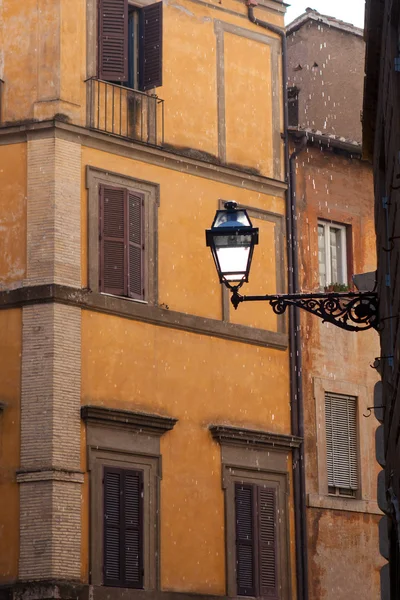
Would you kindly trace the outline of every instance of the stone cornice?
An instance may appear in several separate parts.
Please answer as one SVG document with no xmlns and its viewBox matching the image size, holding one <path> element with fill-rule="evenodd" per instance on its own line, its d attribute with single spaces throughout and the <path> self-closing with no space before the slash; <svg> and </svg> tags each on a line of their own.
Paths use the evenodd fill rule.
<svg viewBox="0 0 400 600">
<path fill-rule="evenodd" d="M 163 327 L 169 327 L 202 335 L 206 335 L 259 346 L 274 348 L 280 350 L 287 350 L 288 338 L 285 333 L 270 331 L 179 312 L 170 310 L 125 298 L 92 292 L 87 289 L 80 289 L 54 284 L 43 285 L 22 287 L 17 289 L 0 291 L 0 309 L 20 307 L 27 305 L 56 302 L 138 321 L 144 322 Z"/>
<path fill-rule="evenodd" d="M 132 430 L 160 436 L 173 429 L 177 421 L 176 418 L 161 416 L 161 415 L 124 410 L 110 408 L 102 406 L 88 405 L 81 407 L 81 418 L 88 424 L 103 425 Z"/>
<path fill-rule="evenodd" d="M 245 447 L 249 449 L 271 449 L 287 451 L 300 446 L 302 442 L 302 438 L 293 435 L 281 434 L 270 432 L 242 428 L 223 425 L 216 425 L 214 424 L 209 426 L 212 437 L 221 444 L 231 445 Z"/>
<path fill-rule="evenodd" d="M 294 139 L 299 139 L 302 137 L 306 136 L 308 146 L 320 146 L 328 149 L 330 148 L 339 150 L 357 158 L 362 158 L 362 148 L 361 144 L 330 135 L 326 134 L 318 133 L 305 129 L 300 129 L 296 127 L 289 127 L 288 130 L 290 136 Z"/>
<path fill-rule="evenodd" d="M 19 483 L 31 483 L 41 481 L 59 481 L 84 484 L 84 472 L 70 471 L 63 469 L 49 467 L 42 469 L 28 469 L 17 471 L 16 480 Z"/>
<path fill-rule="evenodd" d="M 190 157 L 171 148 L 167 150 L 136 142 L 132 142 L 118 136 L 109 134 L 56 120 L 33 122 L 4 126 L 0 127 L 0 144 L 21 143 L 33 139 L 52 138 L 56 137 L 80 143 L 85 146 L 97 149 L 158 166 L 217 181 L 231 185 L 279 197 L 284 197 L 287 186 L 283 181 L 249 173 L 244 169 L 230 167 L 211 160 L 209 161 Z"/>
</svg>

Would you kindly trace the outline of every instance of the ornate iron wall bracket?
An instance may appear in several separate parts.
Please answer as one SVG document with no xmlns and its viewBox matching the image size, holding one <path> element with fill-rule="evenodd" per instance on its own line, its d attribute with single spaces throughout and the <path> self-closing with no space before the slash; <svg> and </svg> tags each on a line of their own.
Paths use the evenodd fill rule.
<svg viewBox="0 0 400 600">
<path fill-rule="evenodd" d="M 345 330 L 358 332 L 378 327 L 378 298 L 376 292 L 348 293 L 324 293 L 256 296 L 245 296 L 238 293 L 239 286 L 228 286 L 232 293 L 231 301 L 236 310 L 240 303 L 251 301 L 268 301 L 274 312 L 279 315 L 285 313 L 287 306 L 295 306 L 305 310 L 332 324 Z"/>
</svg>

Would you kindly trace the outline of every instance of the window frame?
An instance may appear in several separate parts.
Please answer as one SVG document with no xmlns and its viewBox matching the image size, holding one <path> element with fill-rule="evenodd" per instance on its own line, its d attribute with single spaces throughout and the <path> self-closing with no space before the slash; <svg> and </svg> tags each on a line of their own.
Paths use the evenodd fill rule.
<svg viewBox="0 0 400 600">
<path fill-rule="evenodd" d="M 289 475 L 289 459 L 291 451 L 291 445 L 296 446 L 300 443 L 300 439 L 281 435 L 268 432 L 257 432 L 240 428 L 214 425 L 209 427 L 213 436 L 221 445 L 222 487 L 224 491 L 225 520 L 226 570 L 226 594 L 230 597 L 237 597 L 236 546 L 235 484 L 239 483 L 276 488 L 277 492 L 276 498 L 278 515 L 276 536 L 278 548 L 277 561 L 279 600 L 289 600 L 292 596 L 292 587 L 290 552 L 289 499 L 290 494 Z"/>
<path fill-rule="evenodd" d="M 157 588 L 158 575 L 159 521 L 158 516 L 159 498 L 160 456 L 143 455 L 126 452 L 118 452 L 107 449 L 96 449 L 92 447 L 90 451 L 90 524 L 91 528 L 90 541 L 90 584 L 108 587 L 120 587 L 105 582 L 104 569 L 104 493 L 103 476 L 104 468 L 138 471 L 143 472 L 143 587 L 138 589 L 152 590 Z"/>
<path fill-rule="evenodd" d="M 88 256 L 87 261 L 88 269 L 87 276 L 88 286 L 91 291 L 125 299 L 130 302 L 138 302 L 156 306 L 158 299 L 158 209 L 160 203 L 160 188 L 159 184 L 88 166 L 86 172 L 86 187 L 88 191 L 88 205 L 87 209 L 88 229 Z M 102 185 L 125 189 L 129 192 L 143 198 L 144 206 L 143 226 L 144 230 L 144 250 L 143 263 L 144 295 L 142 300 L 128 296 L 118 296 L 101 291 L 99 282 L 100 266 L 99 214 L 100 210 L 100 189 Z"/>
<path fill-rule="evenodd" d="M 119 69 L 114 73 L 113 69 L 107 71 L 104 65 L 108 62 L 102 60 L 104 49 L 102 34 L 103 21 L 100 16 L 102 0 L 86 0 L 87 22 L 87 79 L 94 78 L 116 85 L 120 85 L 141 93 L 154 95 L 154 91 L 163 84 L 163 5 L 162 0 L 155 0 L 151 2 L 144 0 L 121 0 L 124 4 L 125 18 L 122 22 L 125 28 L 123 36 L 118 39 L 123 39 L 123 64 L 119 63 Z M 136 13 L 134 19 L 134 26 L 138 35 L 134 41 L 134 47 L 130 43 L 131 33 L 129 25 L 129 16 L 132 12 Z M 157 18 L 150 29 L 146 28 L 147 19 L 154 17 L 149 10 L 155 4 L 159 5 L 156 14 Z M 149 65 L 156 69 L 148 79 L 145 74 L 149 75 Z M 150 43 L 151 57 L 146 50 L 146 43 Z M 159 30 L 155 34 L 154 23 L 159 23 Z M 158 50 L 157 60 L 154 56 L 154 50 L 157 46 Z M 133 76 L 130 68 L 133 64 Z M 130 48 L 134 50 L 130 56 Z M 112 52 L 109 57 L 116 56 Z"/>
<path fill-rule="evenodd" d="M 321 286 L 321 276 L 319 266 L 319 259 L 318 262 L 318 270 L 319 284 L 320 290 L 335 284 L 338 284 L 348 285 L 348 260 L 347 237 L 347 226 L 344 224 L 318 219 L 317 224 L 317 231 L 318 251 L 319 253 L 319 232 L 318 230 L 321 225 L 324 229 L 325 262 L 326 276 L 325 286 Z M 339 229 L 341 240 L 341 252 L 342 274 L 342 281 L 331 281 L 332 274 L 331 273 L 331 263 L 330 240 L 330 228 Z"/>
<path fill-rule="evenodd" d="M 276 556 L 277 586 L 281 591 L 281 600 L 289 600 L 289 586 L 288 575 L 289 569 L 285 573 L 285 566 L 288 566 L 288 526 L 287 522 L 288 516 L 287 498 L 288 494 L 288 473 L 264 469 L 247 468 L 225 464 L 223 473 L 225 493 L 226 537 L 227 571 L 227 593 L 229 597 L 238 597 L 236 545 L 236 522 L 235 489 L 236 484 L 252 485 L 258 487 L 266 487 L 276 489 L 277 518 L 276 523 Z M 251 597 L 262 598 L 259 594 Z M 256 573 L 256 580 L 259 574 Z"/>
<path fill-rule="evenodd" d="M 307 506 L 335 510 L 344 510 L 363 513 L 381 515 L 376 499 L 376 490 L 374 480 L 371 476 L 369 465 L 375 460 L 375 454 L 371 444 L 371 438 L 374 434 L 377 425 L 371 420 L 366 420 L 363 416 L 371 402 L 370 391 L 367 386 L 350 381 L 317 377 L 313 377 L 313 395 L 315 403 L 315 417 L 316 447 L 315 455 L 310 454 L 309 467 L 317 476 L 312 478 L 307 496 Z M 335 393 L 358 397 L 358 407 L 357 420 L 359 436 L 359 489 L 357 498 L 342 496 L 333 496 L 328 493 L 328 485 L 326 461 L 325 404 L 325 392 Z"/>
<path fill-rule="evenodd" d="M 325 428 L 326 460 L 327 476 L 328 481 L 327 494 L 330 496 L 337 496 L 350 499 L 350 500 L 359 498 L 360 494 L 360 447 L 359 438 L 358 415 L 359 410 L 357 397 L 346 394 L 340 394 L 325 390 L 324 395 L 325 421 L 326 425 L 328 420 L 327 413 L 327 398 L 332 402 L 336 399 L 338 400 L 347 401 L 347 421 L 349 413 L 348 406 L 349 401 L 353 402 L 355 406 L 355 412 L 354 417 L 355 421 L 353 425 L 356 431 L 355 436 L 355 457 L 353 453 L 353 461 L 355 458 L 356 468 L 357 488 L 352 488 L 351 486 L 341 485 L 341 486 L 333 484 L 329 481 L 328 450 L 328 441 L 327 424 Z M 332 464 L 332 475 L 335 479 L 334 451 L 333 447 Z M 350 472 L 349 476 L 351 479 L 351 472 L 352 458 L 349 451 L 349 455 L 348 468 Z M 332 448 L 334 445 L 334 433 L 332 427 Z M 341 493 L 341 490 L 345 490 L 349 493 Z"/>
</svg>

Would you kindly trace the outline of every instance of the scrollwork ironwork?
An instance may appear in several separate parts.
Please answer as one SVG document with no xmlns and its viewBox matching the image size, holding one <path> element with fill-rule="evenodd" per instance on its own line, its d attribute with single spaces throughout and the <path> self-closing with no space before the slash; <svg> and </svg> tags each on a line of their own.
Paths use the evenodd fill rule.
<svg viewBox="0 0 400 600">
<path fill-rule="evenodd" d="M 361 331 L 378 327 L 378 301 L 376 292 L 348 293 L 333 293 L 324 294 L 320 293 L 310 294 L 277 295 L 255 296 L 243 296 L 238 293 L 238 288 L 231 288 L 232 292 L 231 301 L 236 309 L 241 302 L 254 301 L 265 301 L 269 302 L 274 312 L 279 315 L 283 314 L 288 306 L 295 306 L 305 310 L 319 317 L 323 320 L 348 331 Z"/>
</svg>

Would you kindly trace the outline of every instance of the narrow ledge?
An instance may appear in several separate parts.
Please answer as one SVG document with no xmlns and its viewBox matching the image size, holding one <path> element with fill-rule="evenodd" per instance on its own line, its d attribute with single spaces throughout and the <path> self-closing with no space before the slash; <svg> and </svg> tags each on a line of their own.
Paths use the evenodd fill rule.
<svg viewBox="0 0 400 600">
<path fill-rule="evenodd" d="M 226 444 L 256 449 L 256 448 L 267 449 L 283 450 L 287 451 L 300 446 L 302 442 L 302 438 L 293 435 L 281 434 L 259 430 L 254 430 L 222 425 L 210 425 L 209 429 L 213 438 L 221 444 Z"/>
<path fill-rule="evenodd" d="M 84 480 L 84 475 L 82 472 L 56 468 L 47 468 L 43 469 L 32 469 L 20 470 L 17 472 L 16 479 L 17 483 L 30 483 L 44 481 L 60 481 L 70 483 L 76 483 L 83 484 Z"/>
<path fill-rule="evenodd" d="M 325 495 L 313 494 L 307 494 L 307 506 L 311 508 L 316 508 L 321 509 L 363 513 L 383 516 L 383 512 L 379 508 L 377 502 L 369 500 L 339 497 Z"/>
<path fill-rule="evenodd" d="M 288 337 L 286 333 L 265 330 L 185 313 L 169 310 L 135 301 L 130 299 L 93 292 L 87 289 L 80 289 L 57 284 L 43 284 L 0 291 L 0 310 L 28 305 L 55 302 L 103 313 L 152 324 L 162 327 L 168 327 L 202 335 L 211 336 L 243 343 L 286 351 L 288 346 Z"/>
<path fill-rule="evenodd" d="M 87 405 L 81 408 L 81 417 L 86 423 L 111 426 L 126 429 L 137 432 L 142 432 L 160 436 L 173 429 L 178 419 L 154 414 L 109 408 L 101 406 Z"/>
</svg>

